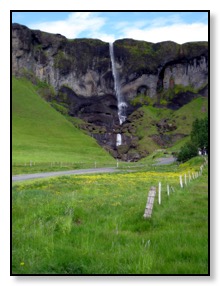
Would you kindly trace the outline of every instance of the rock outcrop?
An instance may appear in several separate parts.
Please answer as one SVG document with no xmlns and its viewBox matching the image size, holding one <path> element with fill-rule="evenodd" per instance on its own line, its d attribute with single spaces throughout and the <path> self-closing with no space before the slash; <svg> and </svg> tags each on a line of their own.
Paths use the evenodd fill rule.
<svg viewBox="0 0 220 286">
<path fill-rule="evenodd" d="M 144 156 L 136 153 L 137 138 L 128 130 L 132 130 L 132 126 L 128 121 L 124 123 L 127 129 L 123 132 L 123 126 L 119 126 L 117 103 L 115 93 L 109 49 L 109 44 L 97 39 L 76 39 L 70 40 L 59 34 L 50 34 L 37 30 L 33 30 L 18 24 L 12 24 L 12 73 L 16 76 L 21 76 L 25 73 L 30 73 L 55 88 L 57 102 L 68 105 L 68 114 L 81 118 L 88 123 L 87 130 L 89 134 L 96 138 L 98 142 L 114 155 L 127 160 L 136 160 Z M 171 42 L 164 42 L 155 44 L 142 41 L 137 41 L 130 39 L 125 39 L 114 42 L 115 60 L 119 75 L 122 94 L 127 104 L 127 113 L 128 117 L 141 105 L 149 103 L 159 106 L 165 103 L 168 108 L 177 109 L 197 96 L 200 91 L 202 95 L 207 95 L 208 75 L 208 46 L 207 42 L 188 43 L 181 45 Z M 129 147 L 131 156 L 124 156 L 130 152 L 123 146 L 117 149 L 115 145 L 116 135 L 121 130 L 124 144 Z M 168 128 L 163 123 L 160 128 Z M 133 104 L 135 99 L 139 104 Z M 140 102 L 136 100 L 140 97 Z"/>
</svg>

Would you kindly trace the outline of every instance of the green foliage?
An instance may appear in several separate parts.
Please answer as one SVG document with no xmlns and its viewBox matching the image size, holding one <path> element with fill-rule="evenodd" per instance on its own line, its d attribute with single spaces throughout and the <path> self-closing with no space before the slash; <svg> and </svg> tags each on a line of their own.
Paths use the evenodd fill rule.
<svg viewBox="0 0 220 286">
<path fill-rule="evenodd" d="M 206 147 L 208 150 L 209 146 L 208 130 L 209 126 L 208 117 L 203 118 L 205 119 L 197 119 L 193 122 L 191 135 L 191 139 L 197 148 L 202 148 Z"/>
<path fill-rule="evenodd" d="M 35 44 L 33 47 L 33 49 L 35 52 L 42 51 L 42 44 Z"/>
<path fill-rule="evenodd" d="M 140 94 L 138 95 L 133 99 L 130 101 L 131 105 L 135 106 L 139 105 L 143 106 L 144 105 L 153 105 L 154 101 L 152 98 L 144 94 Z"/>
<path fill-rule="evenodd" d="M 64 75 L 69 73 L 71 69 L 73 64 L 74 64 L 74 57 L 71 57 L 60 50 L 54 58 L 54 67 L 58 69 L 59 69 L 60 73 Z"/>
<path fill-rule="evenodd" d="M 55 109 L 60 113 L 64 115 L 68 115 L 68 108 L 66 107 L 61 104 L 60 104 L 55 101 L 53 101 L 52 103 L 51 101 L 51 106 Z"/>
<path fill-rule="evenodd" d="M 178 161 L 183 162 L 184 162 L 196 156 L 197 156 L 198 152 L 198 150 L 196 146 L 191 142 L 188 142 L 184 145 L 183 145 L 178 155 Z"/>
<path fill-rule="evenodd" d="M 50 101 L 54 99 L 56 95 L 55 89 L 50 85 L 47 82 L 38 80 L 37 84 L 36 85 L 37 92 L 47 101 Z"/>
<path fill-rule="evenodd" d="M 68 42 L 72 43 L 81 44 L 83 43 L 88 45 L 89 46 L 95 47 L 100 46 L 104 46 L 108 43 L 102 41 L 98 39 L 88 38 L 78 38 L 74 39 L 68 39 L 67 38 Z"/>
<path fill-rule="evenodd" d="M 206 117 L 202 119 L 197 119 L 193 122 L 192 126 L 191 137 L 191 141 L 186 143 L 187 144 L 183 145 L 178 155 L 178 161 L 183 162 L 187 161 L 188 160 L 193 157 L 197 156 L 199 147 L 200 148 L 205 148 L 203 147 L 209 148 L 208 129 L 209 128 L 208 117 Z"/>
<path fill-rule="evenodd" d="M 198 93 L 198 90 L 194 88 L 190 85 L 186 86 L 184 86 L 180 84 L 174 84 L 173 88 L 169 88 L 166 90 L 161 90 L 158 95 L 160 103 L 161 104 L 165 105 L 170 102 L 171 102 L 174 97 L 180 93 L 184 93 L 189 92 L 196 93 L 194 94 Z"/>
<path fill-rule="evenodd" d="M 36 89 L 39 95 L 43 98 L 48 101 L 50 101 L 54 99 L 56 95 L 55 89 L 49 84 L 45 81 L 38 80 L 40 79 L 32 72 L 26 69 L 23 69 L 21 73 L 23 77 L 29 81 L 34 85 L 36 86 Z"/>
<path fill-rule="evenodd" d="M 57 68 L 62 68 L 63 66 L 63 61 L 65 61 L 67 59 L 63 51 L 59 50 L 61 51 L 58 51 L 58 52 L 54 58 L 54 67 Z"/>
<path fill-rule="evenodd" d="M 59 101 L 66 103 L 68 98 L 68 95 L 66 93 L 59 91 L 58 93 L 58 97 Z M 65 86 L 64 84 L 63 86 Z"/>
<path fill-rule="evenodd" d="M 21 76 L 28 80 L 29 81 L 34 85 L 37 85 L 39 81 L 39 80 L 33 72 L 26 69 L 27 68 L 22 68 L 21 71 Z"/>
<path fill-rule="evenodd" d="M 161 100 L 160 98 L 160 104 L 166 106 L 168 102 L 166 99 L 162 98 Z"/>
</svg>

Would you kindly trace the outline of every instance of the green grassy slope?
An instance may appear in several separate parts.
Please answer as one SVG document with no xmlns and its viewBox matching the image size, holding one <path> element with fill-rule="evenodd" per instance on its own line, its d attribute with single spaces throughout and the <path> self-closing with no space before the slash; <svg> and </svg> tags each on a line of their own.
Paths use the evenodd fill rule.
<svg viewBox="0 0 220 286">
<path fill-rule="evenodd" d="M 139 138 L 138 150 L 146 150 L 151 153 L 158 149 L 170 147 L 170 150 L 178 151 L 184 142 L 185 143 L 191 131 L 193 121 L 197 118 L 201 119 L 208 115 L 208 99 L 204 97 L 198 97 L 187 104 L 183 106 L 179 109 L 175 111 L 165 108 L 157 108 L 150 106 L 146 106 L 140 107 L 136 113 L 141 111 L 144 116 L 136 118 L 131 122 L 136 132 L 133 134 Z M 169 124 L 176 126 L 173 131 L 165 131 L 158 129 L 158 124 L 164 120 Z M 160 136 L 162 135 L 168 137 L 167 141 L 167 145 L 161 146 L 152 138 L 155 136 Z M 171 138 L 175 138 L 176 135 L 176 140 Z M 178 135 L 182 135 L 179 138 Z M 169 141 L 169 139 L 174 141 Z"/>
<path fill-rule="evenodd" d="M 37 162 L 53 162 L 57 161 L 68 162 L 108 162 L 112 162 L 115 160 L 99 146 L 94 139 L 86 135 L 76 128 L 59 113 L 53 109 L 50 105 L 38 96 L 34 86 L 26 80 L 13 78 L 12 87 L 12 145 L 13 163 L 22 163 L 30 161 Z"/>
<path fill-rule="evenodd" d="M 197 118 L 201 119 L 208 115 L 208 98 L 202 97 L 198 97 L 182 107 L 173 113 L 173 118 L 175 121 L 178 128 L 175 131 L 175 133 L 183 133 L 188 134 L 190 133 L 192 129 L 192 125 L 193 121 Z"/>
</svg>

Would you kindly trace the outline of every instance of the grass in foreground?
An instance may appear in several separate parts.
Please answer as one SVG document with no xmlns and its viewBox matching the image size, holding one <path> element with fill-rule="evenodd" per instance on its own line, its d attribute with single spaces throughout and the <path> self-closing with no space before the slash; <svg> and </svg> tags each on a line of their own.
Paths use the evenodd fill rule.
<svg viewBox="0 0 220 286">
<path fill-rule="evenodd" d="M 189 171 L 198 171 L 201 164 L 201 159 L 196 159 L 180 167 L 177 172 L 169 171 L 168 166 L 166 171 L 154 171 L 118 174 L 67 176 L 57 178 L 14 184 L 12 189 L 13 209 L 13 222 L 12 231 L 13 235 L 12 268 L 13 274 L 208 274 L 208 202 L 207 179 L 207 166 L 203 171 L 203 175 L 193 181 L 182 190 L 179 186 L 179 175 Z M 156 197 L 152 218 L 144 221 L 143 216 L 149 189 L 153 185 L 157 186 L 160 180 L 162 184 L 162 204 L 158 205 Z M 166 183 L 173 186 L 175 191 L 168 197 L 166 193 Z"/>
</svg>

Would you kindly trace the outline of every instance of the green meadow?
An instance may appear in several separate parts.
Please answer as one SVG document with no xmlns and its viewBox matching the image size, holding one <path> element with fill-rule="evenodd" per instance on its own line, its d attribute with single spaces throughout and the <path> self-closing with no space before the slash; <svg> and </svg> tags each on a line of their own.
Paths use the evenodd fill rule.
<svg viewBox="0 0 220 286">
<path fill-rule="evenodd" d="M 25 79 L 19 79 L 13 78 L 12 85 L 12 143 L 13 173 L 24 173 L 29 172 L 24 167 L 33 163 L 31 172 L 41 171 L 50 169 L 52 170 L 61 169 L 66 166 L 61 166 L 61 162 L 88 164 L 94 163 L 95 161 L 103 163 L 114 163 L 115 161 L 110 155 L 99 146 L 95 140 L 75 127 L 63 116 L 51 107 L 49 103 L 42 99 L 38 94 L 35 86 Z M 42 165 L 38 169 L 37 165 Z M 74 168 L 69 164 L 70 168 Z M 54 164 L 51 167 L 51 162 Z M 33 166 L 35 162 L 36 167 Z"/>
<path fill-rule="evenodd" d="M 203 162 L 203 158 L 195 158 L 182 165 L 174 165 L 148 170 L 141 169 L 134 172 L 123 171 L 113 174 L 66 176 L 18 183 L 14 183 L 12 187 L 12 274 L 70 274 L 74 275 L 87 274 L 196 274 L 208 275 L 208 170 L 206 165 L 201 176 L 188 182 L 188 175 L 200 171 L 200 167 Z M 160 181 L 162 185 L 161 205 L 158 204 L 158 193 L 155 199 L 152 217 L 148 219 L 143 219 L 148 193 L 151 186 L 157 186 Z M 187 174 L 187 184 L 182 189 L 179 184 L 179 175 Z M 173 188 L 168 197 L 167 193 L 167 183 Z"/>
</svg>

